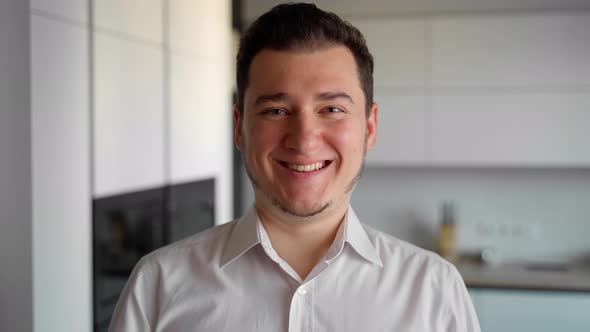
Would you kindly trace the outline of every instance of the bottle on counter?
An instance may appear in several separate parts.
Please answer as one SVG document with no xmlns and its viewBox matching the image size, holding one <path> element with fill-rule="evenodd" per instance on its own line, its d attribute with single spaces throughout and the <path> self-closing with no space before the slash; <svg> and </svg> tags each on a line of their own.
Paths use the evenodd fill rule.
<svg viewBox="0 0 590 332">
<path fill-rule="evenodd" d="M 442 204 L 440 218 L 440 226 L 437 243 L 437 251 L 439 255 L 452 263 L 456 263 L 458 258 L 457 252 L 456 219 L 455 207 L 453 202 L 447 201 Z"/>
</svg>

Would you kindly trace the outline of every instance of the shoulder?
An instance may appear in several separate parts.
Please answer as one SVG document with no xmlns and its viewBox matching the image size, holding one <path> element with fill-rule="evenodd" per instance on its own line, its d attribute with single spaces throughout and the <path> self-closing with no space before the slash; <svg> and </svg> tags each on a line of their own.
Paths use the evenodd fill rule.
<svg viewBox="0 0 590 332">
<path fill-rule="evenodd" d="M 236 222 L 234 221 L 214 227 L 154 251 L 141 258 L 134 268 L 120 297 L 111 324 L 111 330 L 115 331 L 140 330 L 153 330 L 152 327 L 156 326 L 159 315 L 169 306 L 172 301 L 188 287 L 195 287 L 199 290 L 207 288 L 202 281 L 207 280 L 208 272 L 215 268 L 215 264 Z"/>
<path fill-rule="evenodd" d="M 404 287 L 411 296 L 413 303 L 419 303 L 421 298 L 428 308 L 433 302 L 437 304 L 436 310 L 440 310 L 440 323 L 445 326 L 453 326 L 462 331 L 480 331 L 476 314 L 469 295 L 462 278 L 455 266 L 432 251 L 429 251 L 363 224 L 368 237 L 373 244 L 383 263 L 382 273 L 387 276 L 387 280 L 398 280 L 394 289 L 395 294 L 399 294 L 399 287 Z"/>
<path fill-rule="evenodd" d="M 138 267 L 148 270 L 164 272 L 169 269 L 179 268 L 185 265 L 204 264 L 210 264 L 217 258 L 221 252 L 237 221 L 235 220 L 224 224 L 213 227 L 171 244 L 158 249 L 148 254 L 142 258 L 138 264 Z"/>
<path fill-rule="evenodd" d="M 440 283 L 444 279 L 452 278 L 453 279 L 460 278 L 455 266 L 434 252 L 419 247 L 415 245 L 373 228 L 365 224 L 362 224 L 369 238 L 383 262 L 385 268 L 394 268 L 407 273 L 411 273 L 417 276 L 420 275 L 427 277 L 436 283 Z"/>
</svg>

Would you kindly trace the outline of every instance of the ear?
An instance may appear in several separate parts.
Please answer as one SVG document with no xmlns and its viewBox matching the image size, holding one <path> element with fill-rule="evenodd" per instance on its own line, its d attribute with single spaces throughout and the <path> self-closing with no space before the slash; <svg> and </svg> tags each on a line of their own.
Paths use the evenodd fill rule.
<svg viewBox="0 0 590 332">
<path fill-rule="evenodd" d="M 378 113 L 379 109 L 377 104 L 373 103 L 372 107 L 371 107 L 369 115 L 367 119 L 367 150 L 372 149 L 376 143 L 378 128 Z"/>
<path fill-rule="evenodd" d="M 236 104 L 235 103 L 233 107 L 234 127 L 234 132 L 235 142 L 236 148 L 240 151 L 242 151 L 242 116 L 240 113 Z"/>
</svg>

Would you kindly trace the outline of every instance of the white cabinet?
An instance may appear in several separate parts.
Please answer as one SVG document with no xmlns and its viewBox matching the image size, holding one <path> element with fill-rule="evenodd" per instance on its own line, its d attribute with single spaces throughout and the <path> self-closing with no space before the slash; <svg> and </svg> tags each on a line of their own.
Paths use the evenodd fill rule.
<svg viewBox="0 0 590 332">
<path fill-rule="evenodd" d="M 99 197 L 164 185 L 164 133 L 163 88 L 162 68 L 163 64 L 162 49 L 148 44 L 139 43 L 95 32 L 94 69 L 94 196 Z"/>
<path fill-rule="evenodd" d="M 230 32 L 230 13 L 227 1 L 212 3 L 204 1 L 180 0 L 169 1 L 169 29 L 168 40 L 170 52 L 169 58 L 170 81 L 169 85 L 170 97 L 169 109 L 170 181 L 174 183 L 215 176 L 227 176 L 220 174 L 231 158 L 231 125 L 232 113 L 231 104 L 230 44 L 229 40 Z M 193 13 L 199 13 L 200 19 L 196 20 Z"/>
<path fill-rule="evenodd" d="M 231 83 L 232 79 L 231 66 L 231 13 L 229 0 L 216 2 L 184 0 L 173 0 L 168 3 L 168 19 L 169 27 L 167 36 L 169 69 L 168 139 L 169 147 L 169 177 L 166 181 L 175 184 L 211 177 L 215 177 L 216 213 L 216 223 L 222 223 L 231 220 L 232 174 L 232 126 Z"/>
<path fill-rule="evenodd" d="M 121 37 L 129 38 L 149 42 L 161 43 L 163 38 L 162 34 L 163 0 L 97 0 L 93 2 L 93 12 L 95 29 L 104 32 Z"/>
<path fill-rule="evenodd" d="M 544 332 L 564 331 L 573 332 L 583 332 L 590 331 L 590 317 L 587 312 L 590 307 L 590 293 L 578 292 L 519 291 L 503 290 L 469 289 L 480 323 L 483 332 L 523 332 L 527 331 Z"/>
<path fill-rule="evenodd" d="M 89 156 L 90 136 L 88 40 L 88 31 L 80 26 L 34 14 L 30 16 L 31 60 L 31 109 L 32 207 L 33 308 L 35 330 L 58 331 L 85 331 L 89 329 L 92 316 L 91 305 L 91 224 L 90 161 Z"/>
<path fill-rule="evenodd" d="M 565 95 L 531 94 L 527 95 L 481 96 L 437 96 L 433 98 L 433 109 L 428 130 L 431 134 L 432 149 L 431 162 L 437 164 L 474 165 L 556 166 L 579 166 L 590 165 L 590 149 L 587 144 L 590 140 L 590 131 L 586 128 L 590 121 L 590 94 L 571 94 Z"/>
<path fill-rule="evenodd" d="M 88 1 L 72 0 L 30 0 L 30 9 L 36 13 L 50 16 L 54 19 L 64 19 L 79 23 L 88 23 Z"/>
<path fill-rule="evenodd" d="M 216 182 L 217 221 L 229 220 L 231 208 L 231 150 L 231 40 L 231 13 L 229 0 L 216 2 L 179 0 L 163 1 L 107 1 L 94 2 L 95 28 L 94 39 L 94 196 L 99 197 L 214 177 Z"/>
<path fill-rule="evenodd" d="M 231 144 L 231 131 L 228 125 L 231 121 L 231 98 L 228 81 L 222 73 L 227 71 L 228 64 L 220 61 L 193 61 L 186 57 L 171 55 L 170 87 L 170 173 L 170 180 L 176 183 L 194 179 L 215 176 L 226 161 L 225 154 L 229 155 Z"/>
<path fill-rule="evenodd" d="M 228 57 L 231 53 L 231 44 L 228 38 L 231 33 L 231 14 L 230 1 L 185 0 L 170 0 L 168 3 L 168 18 L 169 31 L 168 36 L 170 47 L 173 53 L 179 52 L 186 53 L 219 61 L 229 61 Z"/>
<path fill-rule="evenodd" d="M 374 76 L 374 101 L 379 104 L 379 111 L 378 134 L 376 146 L 367 155 L 367 165 L 385 166 L 391 164 L 402 165 L 421 164 L 425 162 L 426 155 L 425 108 L 425 100 L 424 96 L 426 84 L 427 64 L 426 20 L 421 18 L 390 20 L 386 19 L 362 20 L 351 20 L 352 24 L 362 32 L 375 61 Z"/>
<path fill-rule="evenodd" d="M 367 163 L 371 165 L 380 166 L 384 166 L 392 164 L 423 164 L 426 160 L 426 142 L 424 98 L 419 96 L 376 96 L 375 102 L 379 103 L 377 143 L 373 149 L 367 153 Z"/>
<path fill-rule="evenodd" d="M 590 32 L 590 15 L 586 14 L 543 14 L 469 15 L 435 16 L 421 19 L 380 19 L 373 22 L 360 22 L 359 26 L 366 35 L 376 59 L 375 86 L 375 100 L 382 103 L 377 148 L 367 158 L 368 165 L 395 165 L 420 164 L 432 166 L 586 167 L 590 166 L 590 151 L 587 147 L 590 135 L 584 124 L 590 123 Z M 404 39 L 401 27 L 406 27 L 411 40 Z M 386 113 L 397 106 L 404 109 Z"/>
<path fill-rule="evenodd" d="M 528 14 L 499 15 L 446 18 L 432 18 L 432 87 L 490 87 L 513 88 L 518 87 L 527 89 L 543 87 L 566 88 L 590 84 L 590 15 Z"/>
<path fill-rule="evenodd" d="M 131 1 L 102 0 L 93 2 L 94 28 L 94 71 L 94 196 L 99 197 L 160 186 L 165 183 L 165 119 L 164 82 L 163 17 L 163 0 Z"/>
<path fill-rule="evenodd" d="M 427 66 L 426 49 L 427 45 L 425 36 L 426 30 L 425 19 L 400 19 L 396 20 L 376 19 L 374 20 L 354 20 L 350 22 L 361 31 L 365 37 L 369 48 L 375 60 L 374 77 L 374 84 L 377 89 L 382 87 L 413 88 L 418 87 L 423 88 L 426 84 Z"/>
</svg>

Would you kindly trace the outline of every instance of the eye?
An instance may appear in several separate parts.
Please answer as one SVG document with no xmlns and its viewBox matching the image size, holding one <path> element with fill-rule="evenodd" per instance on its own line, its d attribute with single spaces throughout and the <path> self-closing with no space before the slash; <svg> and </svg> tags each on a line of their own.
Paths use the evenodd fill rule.
<svg viewBox="0 0 590 332">
<path fill-rule="evenodd" d="M 267 109 L 262 112 L 264 115 L 273 116 L 282 116 L 287 114 L 287 113 L 284 109 L 278 108 L 269 108 L 271 109 Z"/>
<path fill-rule="evenodd" d="M 333 114 L 343 113 L 344 112 L 343 109 L 340 108 L 335 106 L 330 106 L 324 109 L 324 110 L 326 113 Z"/>
</svg>

